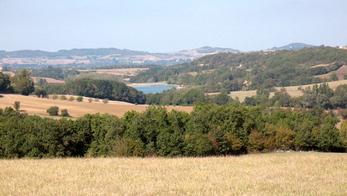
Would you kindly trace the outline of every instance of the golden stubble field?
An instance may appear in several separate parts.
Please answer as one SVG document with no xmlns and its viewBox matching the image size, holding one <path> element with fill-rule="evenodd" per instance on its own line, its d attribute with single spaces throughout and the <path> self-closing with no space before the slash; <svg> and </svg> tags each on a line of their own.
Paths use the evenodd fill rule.
<svg viewBox="0 0 347 196">
<path fill-rule="evenodd" d="M 347 155 L 343 154 L 304 152 L 306 153 L 291 152 L 285 153 L 258 154 L 227 157 L 183 158 L 78 158 L 56 159 L 34 159 L 0 160 L 0 195 L 347 195 Z"/>
<path fill-rule="evenodd" d="M 0 108 L 4 108 L 9 106 L 13 107 L 14 101 L 20 101 L 22 111 L 33 115 L 48 116 L 47 109 L 52 106 L 57 106 L 61 109 L 68 109 L 68 111 L 72 117 L 80 117 L 86 114 L 105 113 L 112 114 L 118 116 L 123 116 L 126 112 L 134 110 L 140 112 L 145 111 L 148 105 L 137 105 L 125 102 L 115 101 L 110 101 L 106 104 L 104 104 L 101 99 L 97 102 L 94 101 L 90 103 L 88 102 L 88 98 L 85 97 L 82 102 L 73 101 L 56 99 L 57 100 L 42 98 L 38 98 L 34 96 L 25 96 L 14 94 L 2 94 L 3 97 L 0 98 Z M 192 111 L 192 106 L 166 106 L 170 110 L 174 109 L 175 110 L 188 112 Z M 66 97 L 69 98 L 68 94 Z"/>
</svg>

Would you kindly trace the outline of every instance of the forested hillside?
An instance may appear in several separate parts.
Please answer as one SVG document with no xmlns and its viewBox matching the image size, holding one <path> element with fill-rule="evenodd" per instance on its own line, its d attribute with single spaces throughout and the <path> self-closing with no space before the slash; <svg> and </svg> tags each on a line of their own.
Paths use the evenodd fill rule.
<svg viewBox="0 0 347 196">
<path fill-rule="evenodd" d="M 328 73 L 337 70 L 347 62 L 347 50 L 321 46 L 323 47 L 307 48 L 296 51 L 290 51 L 286 50 L 282 51 L 266 52 L 262 51 L 258 52 L 240 53 L 222 53 L 203 57 L 190 63 L 183 64 L 169 67 L 151 69 L 132 78 L 132 82 L 149 82 L 166 81 L 173 83 L 186 85 L 203 86 L 206 92 L 246 90 L 261 88 L 270 88 L 276 86 L 281 86 L 300 85 L 320 82 L 324 79 L 315 76 Z M 325 80 L 336 80 L 336 74 Z M 325 66 L 314 66 L 323 64 Z"/>
</svg>

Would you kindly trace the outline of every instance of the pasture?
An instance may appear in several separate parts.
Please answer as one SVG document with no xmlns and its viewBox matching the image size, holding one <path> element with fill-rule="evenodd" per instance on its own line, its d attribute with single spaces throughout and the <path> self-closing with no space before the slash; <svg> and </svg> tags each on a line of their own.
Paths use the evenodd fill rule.
<svg viewBox="0 0 347 196">
<path fill-rule="evenodd" d="M 70 158 L 62 159 L 30 159 L 0 160 L 0 195 L 133 195 L 347 195 L 347 156 L 343 154 L 307 152 L 287 152 L 283 153 L 254 154 L 240 156 L 193 158 Z"/>
</svg>

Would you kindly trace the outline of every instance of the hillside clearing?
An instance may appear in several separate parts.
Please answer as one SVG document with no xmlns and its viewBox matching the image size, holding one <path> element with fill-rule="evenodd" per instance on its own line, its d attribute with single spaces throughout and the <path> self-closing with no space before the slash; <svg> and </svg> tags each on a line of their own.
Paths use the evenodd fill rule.
<svg viewBox="0 0 347 196">
<path fill-rule="evenodd" d="M 97 103 L 93 98 L 93 102 L 89 103 L 87 98 L 85 97 L 82 102 L 63 100 L 56 99 L 56 100 L 51 99 L 39 98 L 32 96 L 25 96 L 14 94 L 2 94 L 3 98 L 0 98 L 0 108 L 4 108 L 9 106 L 13 106 L 15 101 L 21 101 L 21 110 L 26 113 L 31 114 L 43 116 L 48 116 L 46 111 L 49 107 L 53 106 L 57 106 L 61 109 L 67 109 L 72 117 L 80 117 L 86 114 L 103 113 L 114 114 L 112 115 L 121 116 L 127 112 L 132 110 L 140 112 L 145 111 L 148 105 L 137 105 L 125 102 L 115 101 L 110 101 L 105 105 L 100 99 Z M 181 111 L 185 111 L 189 112 L 192 111 L 192 107 L 188 106 L 167 106 L 168 109 L 173 109 Z M 68 94 L 66 97 L 69 98 Z"/>
<path fill-rule="evenodd" d="M 182 158 L 84 158 L 52 159 L 36 159 L 0 160 L 0 195 L 108 195 L 112 194 L 123 195 L 227 195 L 347 195 L 347 158 L 346 154 L 304 152 L 283 153 L 258 154 L 230 157 Z"/>
</svg>

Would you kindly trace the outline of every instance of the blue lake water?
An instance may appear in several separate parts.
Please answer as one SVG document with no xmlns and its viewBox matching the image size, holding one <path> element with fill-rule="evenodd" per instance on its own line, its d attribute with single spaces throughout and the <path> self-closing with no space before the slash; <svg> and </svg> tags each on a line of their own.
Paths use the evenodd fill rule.
<svg viewBox="0 0 347 196">
<path fill-rule="evenodd" d="M 176 87 L 175 85 L 167 84 L 156 84 L 152 85 L 137 85 L 132 87 L 140 91 L 141 91 L 146 94 L 153 93 L 160 93 L 162 92 Z"/>
</svg>

